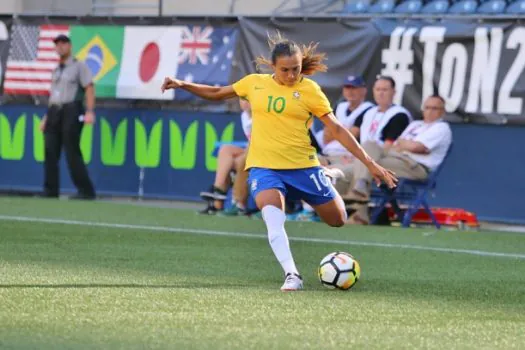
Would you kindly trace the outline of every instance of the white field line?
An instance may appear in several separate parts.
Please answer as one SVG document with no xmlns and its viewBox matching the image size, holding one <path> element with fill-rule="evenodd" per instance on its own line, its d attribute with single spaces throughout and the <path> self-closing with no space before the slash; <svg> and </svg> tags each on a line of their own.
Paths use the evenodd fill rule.
<svg viewBox="0 0 525 350">
<path fill-rule="evenodd" d="M 99 227 L 138 230 L 178 233 L 188 233 L 202 235 L 267 239 L 266 234 L 261 234 L 237 232 L 232 232 L 186 228 L 143 225 L 122 224 L 58 219 L 17 216 L 0 215 L 0 220 L 9 221 L 28 222 L 54 224 L 73 225 L 93 227 Z M 447 253 L 463 254 L 490 257 L 495 257 L 519 259 L 525 259 L 525 254 L 495 252 L 465 249 L 444 248 L 405 244 L 397 244 L 373 242 L 329 239 L 302 237 L 289 237 L 290 241 L 317 243 L 348 245 L 374 247 L 398 249 L 406 249 Z"/>
</svg>

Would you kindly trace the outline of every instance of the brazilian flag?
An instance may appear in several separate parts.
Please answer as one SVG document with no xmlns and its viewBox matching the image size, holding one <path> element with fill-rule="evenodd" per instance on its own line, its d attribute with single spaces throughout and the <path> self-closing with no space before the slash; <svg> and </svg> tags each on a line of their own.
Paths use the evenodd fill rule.
<svg viewBox="0 0 525 350">
<path fill-rule="evenodd" d="M 124 26 L 70 26 L 70 35 L 73 46 L 73 55 L 79 60 L 84 61 L 92 72 L 96 90 L 96 96 L 111 98 L 116 96 L 116 85 L 120 68 L 123 43 L 124 30 Z"/>
</svg>

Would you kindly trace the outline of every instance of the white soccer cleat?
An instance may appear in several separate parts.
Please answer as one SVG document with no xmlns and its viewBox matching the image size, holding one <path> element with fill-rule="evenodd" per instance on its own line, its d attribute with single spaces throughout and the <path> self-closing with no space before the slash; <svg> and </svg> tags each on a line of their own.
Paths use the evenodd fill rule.
<svg viewBox="0 0 525 350">
<path fill-rule="evenodd" d="M 303 283 L 302 278 L 300 275 L 293 273 L 289 273 L 287 274 L 286 274 L 284 283 L 281 288 L 281 291 L 297 291 L 303 289 Z"/>
</svg>

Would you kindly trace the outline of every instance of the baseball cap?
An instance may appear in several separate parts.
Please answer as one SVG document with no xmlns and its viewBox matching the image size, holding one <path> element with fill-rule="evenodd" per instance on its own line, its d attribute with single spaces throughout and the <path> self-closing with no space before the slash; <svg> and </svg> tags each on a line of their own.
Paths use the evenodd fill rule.
<svg viewBox="0 0 525 350">
<path fill-rule="evenodd" d="M 58 42 L 70 42 L 70 40 L 68 36 L 63 34 L 58 35 L 54 40 L 53 40 L 55 44 Z"/>
<path fill-rule="evenodd" d="M 346 77 L 343 83 L 343 86 L 362 87 L 366 87 L 366 83 L 362 76 L 356 75 L 350 75 Z"/>
</svg>

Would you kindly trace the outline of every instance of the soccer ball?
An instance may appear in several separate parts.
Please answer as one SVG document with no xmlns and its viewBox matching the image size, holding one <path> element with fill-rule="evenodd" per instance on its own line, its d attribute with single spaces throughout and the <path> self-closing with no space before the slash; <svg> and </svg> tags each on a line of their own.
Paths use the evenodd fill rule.
<svg viewBox="0 0 525 350">
<path fill-rule="evenodd" d="M 334 252 L 329 254 L 321 260 L 318 271 L 318 276 L 321 283 L 326 287 L 330 289 L 336 289 L 347 290 L 354 286 L 360 277 L 360 272 L 361 272 L 359 264 L 351 254 L 343 252 Z"/>
</svg>

